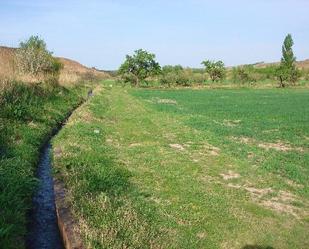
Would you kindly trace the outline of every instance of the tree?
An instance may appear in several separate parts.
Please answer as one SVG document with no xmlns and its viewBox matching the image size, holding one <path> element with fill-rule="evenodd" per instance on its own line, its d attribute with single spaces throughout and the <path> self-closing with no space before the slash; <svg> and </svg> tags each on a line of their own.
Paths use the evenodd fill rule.
<svg viewBox="0 0 309 249">
<path fill-rule="evenodd" d="M 144 50 L 140 49 L 135 51 L 135 52 L 132 56 L 127 54 L 125 62 L 121 65 L 118 71 L 121 76 L 126 82 L 130 82 L 136 86 L 137 86 L 148 77 L 156 75 L 161 71 L 161 68 L 158 62 L 155 61 L 155 55 Z"/>
<path fill-rule="evenodd" d="M 294 55 L 292 47 L 293 47 L 294 43 L 294 42 L 290 33 L 285 37 L 284 42 L 282 48 L 282 55 L 281 62 L 279 66 L 276 71 L 276 74 L 279 80 L 279 86 L 281 87 L 285 87 L 287 83 L 291 83 L 294 85 L 297 81 L 300 75 L 300 74 L 299 70 L 295 67 L 296 58 Z"/>
<path fill-rule="evenodd" d="M 213 82 L 220 80 L 222 80 L 225 76 L 225 67 L 223 62 L 221 61 L 213 61 L 207 60 L 200 63 L 203 64 L 205 66 L 206 70 L 210 77 Z"/>
<path fill-rule="evenodd" d="M 42 39 L 37 36 L 31 36 L 27 41 L 21 42 L 16 54 L 18 66 L 19 70 L 24 73 L 29 73 L 36 76 L 40 74 L 58 74 L 62 67 L 62 64 L 57 59 L 52 56 L 52 52 L 48 51 L 45 43 L 43 39 Z"/>
</svg>

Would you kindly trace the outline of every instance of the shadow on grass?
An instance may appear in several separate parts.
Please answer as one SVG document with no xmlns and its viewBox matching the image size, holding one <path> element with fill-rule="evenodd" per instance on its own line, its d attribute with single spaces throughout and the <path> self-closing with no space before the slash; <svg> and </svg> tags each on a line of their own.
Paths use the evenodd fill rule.
<svg viewBox="0 0 309 249">
<path fill-rule="evenodd" d="M 270 246 L 266 246 L 252 245 L 247 245 L 242 248 L 243 249 L 275 249 L 275 248 Z"/>
</svg>

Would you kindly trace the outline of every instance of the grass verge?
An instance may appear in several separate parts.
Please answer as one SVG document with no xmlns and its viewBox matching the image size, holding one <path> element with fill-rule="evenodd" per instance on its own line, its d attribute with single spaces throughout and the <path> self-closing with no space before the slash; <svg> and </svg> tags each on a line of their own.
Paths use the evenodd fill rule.
<svg viewBox="0 0 309 249">
<path fill-rule="evenodd" d="M 2 90 L 0 98 L 1 109 L 0 110 L 0 219 L 0 248 L 24 248 L 27 220 L 27 213 L 31 206 L 31 196 L 38 182 L 35 176 L 37 162 L 39 157 L 40 149 L 43 144 L 51 134 L 52 130 L 63 120 L 69 112 L 81 102 L 87 91 L 87 87 L 83 86 L 73 86 L 69 88 L 59 87 L 50 87 L 47 85 L 29 85 L 17 82 L 9 82 Z"/>
</svg>

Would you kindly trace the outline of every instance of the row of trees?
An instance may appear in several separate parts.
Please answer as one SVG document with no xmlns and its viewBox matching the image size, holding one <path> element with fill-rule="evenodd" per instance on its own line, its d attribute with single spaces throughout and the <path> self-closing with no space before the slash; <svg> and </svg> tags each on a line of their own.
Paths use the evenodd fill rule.
<svg viewBox="0 0 309 249">
<path fill-rule="evenodd" d="M 118 72 L 124 82 L 129 83 L 135 86 L 139 86 L 141 82 L 145 82 L 146 79 L 152 77 L 160 75 L 160 83 L 171 85 L 169 84 L 175 83 L 183 85 L 188 85 L 191 80 L 195 81 L 194 79 L 190 79 L 190 72 L 179 65 L 173 66 L 170 65 L 162 67 L 159 64 L 155 59 L 155 54 L 146 51 L 141 49 L 135 51 L 133 55 L 127 55 L 125 60 L 123 64 L 119 68 Z M 224 78 L 226 70 L 223 61 L 212 61 L 208 60 L 201 63 L 205 66 L 205 70 L 209 75 L 209 76 L 213 82 L 221 80 Z M 202 77 L 197 77 L 198 79 L 202 79 Z"/>
<path fill-rule="evenodd" d="M 191 83 L 200 83 L 206 81 L 204 73 L 205 71 L 212 82 L 222 81 L 226 77 L 227 69 L 222 61 L 214 61 L 206 60 L 201 63 L 205 67 L 202 71 L 193 73 L 192 70 L 183 68 L 179 65 L 173 66 L 165 66 L 161 68 L 159 64 L 155 59 L 155 55 L 139 48 L 133 55 L 127 55 L 125 60 L 118 71 L 119 74 L 124 82 L 128 82 L 135 86 L 139 86 L 141 82 L 147 82 L 146 79 L 159 78 L 160 83 L 166 85 L 176 84 L 185 86 Z M 294 55 L 292 48 L 294 44 L 292 37 L 289 33 L 285 39 L 282 48 L 282 56 L 280 65 L 276 66 L 270 66 L 265 69 L 256 69 L 251 65 L 233 68 L 232 73 L 233 81 L 242 83 L 243 82 L 253 82 L 259 80 L 258 76 L 262 74 L 267 77 L 273 77 L 277 79 L 280 87 L 284 87 L 288 84 L 295 85 L 300 76 L 300 71 L 295 67 L 296 58 Z"/>
</svg>

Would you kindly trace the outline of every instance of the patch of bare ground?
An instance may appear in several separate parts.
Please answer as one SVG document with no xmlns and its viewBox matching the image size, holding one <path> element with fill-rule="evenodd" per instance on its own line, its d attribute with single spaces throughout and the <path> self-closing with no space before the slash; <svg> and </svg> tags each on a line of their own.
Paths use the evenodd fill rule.
<svg viewBox="0 0 309 249">
<path fill-rule="evenodd" d="M 117 148 L 119 148 L 121 145 L 118 139 L 113 137 L 107 137 L 105 141 L 106 143 L 107 144 Z"/>
<path fill-rule="evenodd" d="M 281 191 L 276 191 L 271 188 L 256 188 L 252 186 L 240 185 L 230 183 L 226 186 L 233 188 L 244 190 L 248 192 L 252 200 L 260 205 L 264 207 L 272 210 L 279 213 L 283 213 L 291 215 L 298 219 L 304 217 L 309 214 L 308 210 L 309 206 L 306 202 L 295 195 L 287 191 L 279 190 Z M 297 203 L 302 203 L 304 207 L 296 207 L 294 204 Z"/>
<path fill-rule="evenodd" d="M 241 120 L 228 120 L 224 119 L 223 122 L 219 122 L 215 120 L 213 120 L 214 123 L 222 125 L 228 127 L 234 127 L 238 126 L 241 122 Z"/>
<path fill-rule="evenodd" d="M 286 179 L 286 183 L 290 186 L 296 188 L 304 188 L 304 185 L 296 183 L 293 181 L 288 179 L 287 181 Z"/>
<path fill-rule="evenodd" d="M 54 147 L 53 153 L 55 157 L 61 157 L 63 152 L 63 151 L 60 147 L 56 147 L 55 149 Z"/>
<path fill-rule="evenodd" d="M 183 145 L 179 144 L 169 144 L 170 147 L 176 150 L 184 151 L 185 149 Z"/>
<path fill-rule="evenodd" d="M 38 126 L 38 124 L 37 124 L 32 121 L 31 120 L 28 124 L 29 127 L 33 128 L 37 128 Z"/>
<path fill-rule="evenodd" d="M 249 159 L 253 159 L 256 155 L 252 152 L 248 152 L 247 157 Z"/>
<path fill-rule="evenodd" d="M 206 158 L 208 158 L 208 156 L 216 157 L 220 155 L 220 148 L 219 148 L 207 143 L 196 144 L 192 142 L 188 142 L 183 146 L 186 148 L 192 147 L 191 148 L 189 156 L 193 162 L 198 162 Z"/>
<path fill-rule="evenodd" d="M 292 151 L 304 152 L 304 148 L 298 147 L 294 147 L 289 144 L 290 143 L 285 143 L 281 141 L 277 141 L 276 143 L 262 142 L 260 142 L 252 138 L 242 136 L 238 137 L 233 136 L 229 138 L 236 142 L 245 144 L 256 145 L 260 148 L 267 150 L 273 149 L 273 150 L 285 152 Z"/>
<path fill-rule="evenodd" d="M 219 156 L 220 152 L 220 148 L 210 145 L 204 145 L 204 148 L 210 155 L 215 156 Z"/>
<path fill-rule="evenodd" d="M 288 144 L 283 143 L 279 141 L 276 143 L 260 143 L 259 142 L 258 147 L 268 150 L 273 149 L 279 151 L 285 151 L 283 152 L 290 151 L 295 151 L 304 152 L 304 149 L 299 147 L 292 147 Z"/>
<path fill-rule="evenodd" d="M 106 141 L 106 143 L 110 144 L 114 142 L 113 141 L 111 138 L 107 138 Z"/>
<path fill-rule="evenodd" d="M 140 143 L 131 143 L 129 146 L 129 148 L 139 147 L 143 145 Z"/>
<path fill-rule="evenodd" d="M 176 135 L 173 133 L 165 133 L 164 132 L 163 137 L 169 140 L 173 140 L 176 139 Z"/>
<path fill-rule="evenodd" d="M 176 105 L 177 103 L 177 101 L 172 99 L 163 99 L 156 97 L 154 99 L 153 97 L 150 101 L 149 99 L 148 102 L 158 104 L 165 104 Z"/>
<path fill-rule="evenodd" d="M 206 143 L 198 144 L 196 144 L 192 142 L 190 144 L 189 142 L 185 144 L 186 146 L 184 147 L 191 147 L 189 155 L 192 161 L 196 163 L 209 159 L 209 155 L 210 156 L 214 158 L 220 156 L 220 148 L 214 146 Z"/>
<path fill-rule="evenodd" d="M 78 118 L 84 122 L 90 124 L 88 123 L 93 123 L 95 121 L 99 121 L 99 119 L 95 118 L 91 113 L 90 111 L 83 111 L 78 113 Z"/>
<path fill-rule="evenodd" d="M 210 144 L 205 143 L 201 145 L 202 149 L 202 152 L 208 154 L 212 155 L 217 156 L 220 154 L 220 148 L 214 146 Z"/>
<path fill-rule="evenodd" d="M 234 141 L 246 144 L 252 143 L 254 140 L 251 138 L 242 136 L 238 137 L 232 136 L 230 139 Z"/>
<path fill-rule="evenodd" d="M 198 232 L 196 235 L 198 239 L 205 239 L 207 237 L 207 233 L 205 232 Z"/>
<path fill-rule="evenodd" d="M 229 170 L 229 171 L 225 173 L 221 173 L 220 176 L 225 180 L 236 179 L 240 177 L 240 174 L 235 172 L 231 170 Z"/>
<path fill-rule="evenodd" d="M 264 130 L 263 133 L 269 134 L 268 133 L 278 132 L 280 130 L 278 129 L 272 129 L 268 130 Z"/>
<path fill-rule="evenodd" d="M 177 101 L 176 100 L 168 99 L 159 99 L 158 98 L 157 103 L 162 104 L 177 104 Z"/>
</svg>

